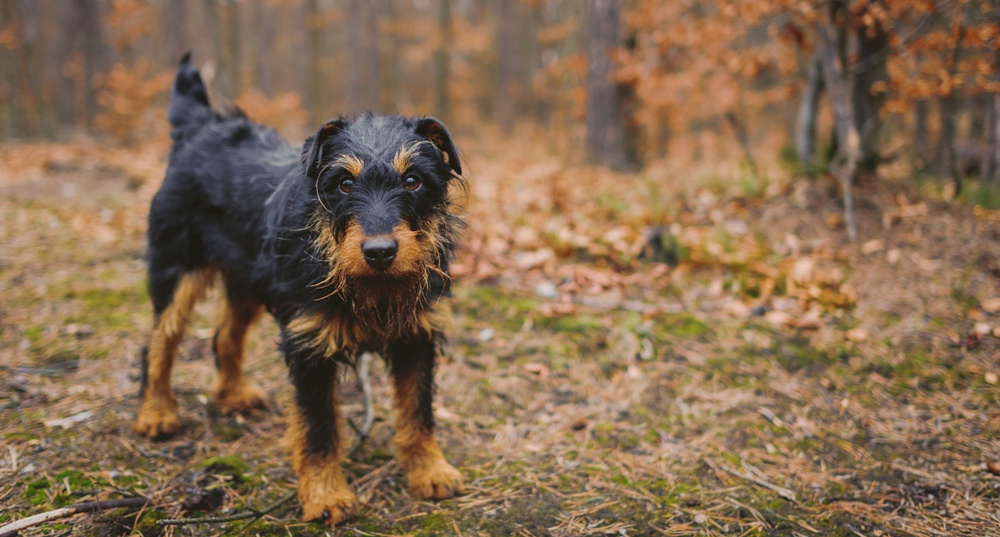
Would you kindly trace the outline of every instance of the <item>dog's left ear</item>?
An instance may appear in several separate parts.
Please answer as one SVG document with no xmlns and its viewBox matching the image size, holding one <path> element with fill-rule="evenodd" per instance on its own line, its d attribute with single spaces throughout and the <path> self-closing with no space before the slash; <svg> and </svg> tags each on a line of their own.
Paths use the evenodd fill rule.
<svg viewBox="0 0 1000 537">
<path fill-rule="evenodd" d="M 447 128 L 439 121 L 430 117 L 425 117 L 417 122 L 415 133 L 425 138 L 434 144 L 447 158 L 447 163 L 456 174 L 461 175 L 462 171 L 456 147 Z"/>
<path fill-rule="evenodd" d="M 319 128 L 315 135 L 306 139 L 304 143 L 302 155 L 302 163 L 306 170 L 306 175 L 313 179 L 317 178 L 323 156 L 323 147 L 327 139 L 344 129 L 349 125 L 342 117 L 329 121 Z"/>
</svg>

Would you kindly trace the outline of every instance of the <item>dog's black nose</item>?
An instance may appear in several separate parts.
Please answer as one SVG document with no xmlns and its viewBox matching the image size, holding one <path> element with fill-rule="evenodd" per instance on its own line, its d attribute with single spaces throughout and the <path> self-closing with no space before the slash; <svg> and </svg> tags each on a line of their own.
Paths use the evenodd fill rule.
<svg viewBox="0 0 1000 537">
<path fill-rule="evenodd" d="M 373 268 L 377 270 L 385 270 L 392 264 L 396 257 L 397 251 L 397 241 L 388 237 L 377 237 L 363 241 L 361 246 L 362 252 L 367 263 Z"/>
</svg>

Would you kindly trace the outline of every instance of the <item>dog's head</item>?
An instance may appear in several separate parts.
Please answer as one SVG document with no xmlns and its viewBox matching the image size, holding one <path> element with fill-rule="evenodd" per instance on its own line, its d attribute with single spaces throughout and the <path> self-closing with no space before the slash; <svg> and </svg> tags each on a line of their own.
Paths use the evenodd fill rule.
<svg viewBox="0 0 1000 537">
<path fill-rule="evenodd" d="M 395 288 L 411 294 L 415 285 L 423 289 L 431 272 L 440 272 L 441 257 L 450 254 L 453 219 L 448 185 L 460 177 L 461 168 L 456 147 L 446 127 L 434 118 L 408 119 L 397 116 L 364 115 L 353 121 L 338 119 L 327 122 L 304 144 L 302 160 L 306 176 L 313 182 L 317 206 L 312 222 L 318 248 L 330 266 L 330 275 L 324 283 L 335 293 L 360 285 L 383 299 Z"/>
</svg>

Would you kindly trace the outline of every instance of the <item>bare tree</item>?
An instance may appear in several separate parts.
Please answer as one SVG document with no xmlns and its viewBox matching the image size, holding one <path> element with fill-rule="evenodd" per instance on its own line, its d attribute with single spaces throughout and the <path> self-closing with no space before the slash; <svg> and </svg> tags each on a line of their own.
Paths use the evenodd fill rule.
<svg viewBox="0 0 1000 537">
<path fill-rule="evenodd" d="M 612 78 L 615 66 L 612 55 L 614 48 L 620 46 L 622 30 L 621 18 L 622 0 L 587 0 L 584 28 L 587 63 L 586 149 L 588 158 L 593 162 L 619 170 L 629 169 L 630 165 L 627 157 L 623 94 L 622 89 Z"/>
<path fill-rule="evenodd" d="M 451 75 L 450 57 L 452 42 L 452 9 L 451 0 L 438 0 L 437 24 L 440 35 L 440 40 L 434 55 L 434 71 L 435 75 L 434 88 L 434 98 L 433 113 L 443 120 L 450 120 L 450 109 L 448 91 Z"/>
<path fill-rule="evenodd" d="M 828 23 L 818 23 L 819 51 L 822 62 L 824 80 L 834 117 L 834 128 L 838 146 L 837 152 L 831 166 L 841 185 L 844 204 L 844 217 L 848 237 L 852 242 L 857 240 L 857 232 L 853 189 L 861 156 L 861 140 L 855 120 L 854 105 L 849 87 L 849 77 L 837 44 L 837 18 L 836 10 L 841 6 L 831 6 Z"/>
<path fill-rule="evenodd" d="M 496 1 L 497 12 L 496 49 L 498 57 L 497 66 L 497 79 L 495 91 L 497 100 L 496 109 L 496 117 L 504 133 L 508 134 L 512 131 L 514 120 L 514 101 L 513 89 L 515 73 L 515 60 L 517 41 L 517 32 L 514 8 L 514 2 L 503 0 Z"/>
<path fill-rule="evenodd" d="M 808 65 L 806 86 L 798 112 L 797 129 L 795 141 L 799 162 L 808 167 L 816 164 L 816 151 L 817 119 L 819 111 L 819 103 L 823 88 L 822 58 L 817 50 L 811 57 Z"/>
<path fill-rule="evenodd" d="M 347 40 L 345 50 L 347 54 L 347 111 L 378 111 L 382 109 L 381 101 L 380 60 L 379 47 L 380 43 L 378 21 L 381 10 L 381 2 L 377 0 L 350 0 L 348 4 L 345 36 Z"/>
</svg>

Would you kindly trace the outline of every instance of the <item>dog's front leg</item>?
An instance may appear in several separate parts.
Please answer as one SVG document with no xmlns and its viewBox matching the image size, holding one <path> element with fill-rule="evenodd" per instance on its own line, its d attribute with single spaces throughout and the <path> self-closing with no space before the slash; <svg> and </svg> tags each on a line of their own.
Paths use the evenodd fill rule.
<svg viewBox="0 0 1000 537">
<path fill-rule="evenodd" d="M 356 498 L 349 489 L 340 464 L 341 440 L 338 427 L 339 416 L 335 391 L 337 367 L 337 359 L 298 349 L 286 347 L 286 357 L 296 392 L 294 409 L 290 414 L 287 429 L 292 453 L 293 467 L 299 478 L 299 495 L 302 506 L 304 521 L 323 521 L 333 526 L 350 518 L 356 514 Z"/>
<path fill-rule="evenodd" d="M 419 335 L 393 342 L 388 349 L 388 356 L 395 389 L 396 429 L 394 441 L 397 447 L 397 460 L 405 471 L 410 494 L 419 499 L 441 499 L 450 498 L 461 491 L 462 475 L 446 461 L 433 435 L 434 421 L 432 405 L 434 385 L 433 379 L 436 353 L 435 336 Z"/>
</svg>

